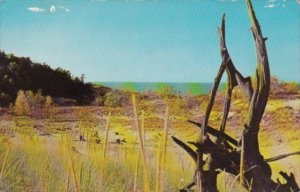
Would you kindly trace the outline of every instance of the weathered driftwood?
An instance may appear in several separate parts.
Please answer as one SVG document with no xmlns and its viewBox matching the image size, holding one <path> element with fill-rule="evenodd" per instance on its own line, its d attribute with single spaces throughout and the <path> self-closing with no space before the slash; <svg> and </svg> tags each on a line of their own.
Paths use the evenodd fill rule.
<svg viewBox="0 0 300 192">
<path fill-rule="evenodd" d="M 198 149 L 195 151 L 182 141 L 175 137 L 171 138 L 190 155 L 196 164 L 195 174 L 190 183 L 187 184 L 185 188 L 179 191 L 186 191 L 196 185 L 198 191 L 205 192 L 217 192 L 217 176 L 220 169 L 234 175 L 241 180 L 241 184 L 250 191 L 264 191 L 268 192 L 275 191 L 279 192 L 292 191 L 300 191 L 293 174 L 288 174 L 280 171 L 280 175 L 286 180 L 285 184 L 280 183 L 279 180 L 275 181 L 271 179 L 272 172 L 268 162 L 279 160 L 292 155 L 299 155 L 300 152 L 291 153 L 271 158 L 265 159 L 259 151 L 258 134 L 260 129 L 259 127 L 268 99 L 270 87 L 270 73 L 267 52 L 265 44 L 266 38 L 263 37 L 259 24 L 257 20 L 250 0 L 246 0 L 247 7 L 251 24 L 251 29 L 255 43 L 257 59 L 256 80 L 256 85 L 253 89 L 250 77 L 244 78 L 235 67 L 231 59 L 226 46 L 225 33 L 225 14 L 222 18 L 222 22 L 219 31 L 220 46 L 222 61 L 220 68 L 213 85 L 205 115 L 203 125 L 193 121 L 188 121 L 201 128 L 199 139 L 195 142 L 188 142 Z M 230 107 L 232 91 L 238 85 L 244 92 L 249 101 L 248 116 L 242 131 L 243 145 L 240 147 L 241 139 L 239 141 L 224 133 Z M 228 78 L 227 82 L 228 84 L 227 93 L 225 97 L 224 111 L 222 120 L 219 131 L 208 125 L 209 118 L 214 102 L 219 84 L 223 74 L 226 71 Z M 207 157 L 204 161 L 204 153 Z M 241 154 L 244 155 L 241 161 Z M 215 137 L 214 141 L 211 137 Z"/>
</svg>

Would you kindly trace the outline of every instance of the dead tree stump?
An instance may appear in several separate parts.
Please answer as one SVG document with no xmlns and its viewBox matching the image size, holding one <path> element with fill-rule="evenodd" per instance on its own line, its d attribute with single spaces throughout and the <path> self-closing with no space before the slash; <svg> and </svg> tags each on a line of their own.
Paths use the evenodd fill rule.
<svg viewBox="0 0 300 192">
<path fill-rule="evenodd" d="M 270 74 L 268 58 L 265 42 L 267 38 L 263 37 L 260 26 L 252 6 L 251 0 L 246 0 L 247 7 L 251 24 L 251 29 L 255 45 L 257 58 L 256 79 L 256 84 L 253 88 L 250 77 L 243 77 L 233 64 L 226 46 L 225 35 L 225 15 L 223 16 L 219 32 L 220 49 L 222 60 L 220 68 L 213 85 L 203 124 L 191 121 L 189 121 L 197 126 L 201 129 L 199 139 L 195 142 L 189 142 L 197 148 L 195 152 L 191 147 L 175 137 L 171 138 L 190 155 L 195 162 L 196 166 L 195 174 L 190 183 L 188 183 L 184 189 L 180 189 L 180 191 L 187 191 L 194 186 L 198 192 L 217 192 L 217 177 L 220 169 L 239 178 L 241 185 L 250 191 L 265 192 L 284 192 L 288 191 L 299 192 L 300 190 L 296 182 L 293 174 L 289 175 L 281 171 L 280 174 L 286 181 L 285 185 L 271 179 L 272 171 L 268 163 L 269 162 L 284 158 L 291 155 L 299 154 L 299 152 L 277 156 L 273 158 L 265 159 L 259 150 L 258 136 L 260 128 L 260 123 L 268 100 L 270 87 Z M 237 140 L 225 133 L 226 122 L 230 108 L 232 90 L 238 85 L 244 92 L 249 101 L 248 116 L 242 129 L 241 139 Z M 227 82 L 228 84 L 227 92 L 225 99 L 223 118 L 219 130 L 213 128 L 208 125 L 209 118 L 214 102 L 217 90 L 224 71 L 226 71 L 228 78 Z M 203 158 L 204 153 L 208 158 Z"/>
</svg>

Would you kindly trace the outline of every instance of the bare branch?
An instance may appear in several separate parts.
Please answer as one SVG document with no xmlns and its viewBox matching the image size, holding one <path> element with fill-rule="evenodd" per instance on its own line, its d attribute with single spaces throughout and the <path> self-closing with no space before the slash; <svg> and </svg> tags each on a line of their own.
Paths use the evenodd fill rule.
<svg viewBox="0 0 300 192">
<path fill-rule="evenodd" d="M 296 182 L 293 172 L 292 174 L 291 172 L 289 176 L 287 173 L 281 171 L 281 172 L 278 173 L 286 180 L 286 184 L 282 184 L 279 188 L 280 189 L 281 187 L 281 191 L 288 191 L 299 192 L 300 190 L 300 189 L 297 183 Z"/>
<path fill-rule="evenodd" d="M 221 28 L 220 26 L 218 30 L 219 31 L 220 47 L 221 54 L 222 60 L 227 62 L 225 68 L 226 66 L 226 70 L 228 78 L 227 83 L 228 81 L 227 96 L 226 94 L 224 109 L 223 116 L 220 128 L 220 131 L 223 132 L 225 131 L 226 124 L 230 108 L 231 98 L 233 88 L 239 85 L 246 95 L 249 101 L 250 101 L 253 93 L 253 89 L 251 83 L 251 78 L 245 78 L 241 75 L 239 71 L 237 71 L 230 57 L 228 50 L 226 46 L 225 31 L 225 13 L 222 18 Z"/>
<path fill-rule="evenodd" d="M 215 98 L 221 79 L 226 67 L 228 60 L 223 60 L 218 73 L 215 79 L 211 93 L 206 111 L 204 120 L 203 124 L 203 128 L 201 130 L 199 140 L 202 144 L 207 136 L 206 130 L 208 125 L 208 122 L 211 111 L 212 110 Z M 204 180 L 203 165 L 202 161 L 203 159 L 203 152 L 201 149 L 197 154 L 197 160 L 196 175 L 200 175 L 199 176 L 196 183 L 197 183 L 197 187 L 202 191 L 202 181 Z"/>
<path fill-rule="evenodd" d="M 252 82 L 251 84 L 251 79 L 250 77 L 244 78 L 241 74 L 235 67 L 231 59 L 226 45 L 225 30 L 225 13 L 222 18 L 222 20 L 221 27 L 218 29 L 219 33 L 221 56 L 223 61 L 228 61 L 226 68 L 226 71 L 228 76 L 229 86 L 229 90 L 231 87 L 231 91 L 235 86 L 239 85 L 244 92 L 248 98 L 249 102 L 250 101 L 253 93 Z"/>
<path fill-rule="evenodd" d="M 231 101 L 232 91 L 231 81 L 229 77 L 228 82 L 229 82 L 228 85 L 229 85 L 227 89 L 227 94 L 225 99 L 225 103 L 223 112 L 223 116 L 220 128 L 220 132 L 223 133 L 225 132 L 225 129 L 228 116 L 230 108 Z"/>
<path fill-rule="evenodd" d="M 286 158 L 290 156 L 296 155 L 300 155 L 300 151 L 295 152 L 276 156 L 271 158 L 265 159 L 265 162 L 272 162 Z"/>
<path fill-rule="evenodd" d="M 207 128 L 207 132 L 212 135 L 216 137 L 222 137 L 229 142 L 236 146 L 238 146 L 238 141 L 233 138 L 230 136 L 224 133 L 222 133 L 219 131 L 213 128 L 208 125 Z M 187 121 L 195 125 L 201 129 L 202 128 L 202 124 L 200 123 L 195 122 L 191 120 L 189 120 Z"/>
<path fill-rule="evenodd" d="M 223 74 L 225 70 L 227 61 L 223 61 L 221 65 L 218 73 L 216 78 L 215 79 L 211 93 L 211 94 L 208 105 L 206 111 L 204 120 L 203 125 L 203 130 L 205 135 L 208 124 L 209 117 L 214 103 L 214 101 L 219 84 Z"/>
<path fill-rule="evenodd" d="M 190 187 L 191 189 L 196 183 L 195 184 L 195 180 L 193 177 L 192 181 L 189 182 L 184 188 L 179 190 L 179 192 L 186 192 L 190 191 Z"/>
<path fill-rule="evenodd" d="M 257 59 L 257 70 L 256 75 L 257 83 L 255 91 L 252 99 L 250 105 L 248 114 L 250 115 L 248 118 L 247 123 L 249 127 L 254 127 L 258 128 L 260 122 L 264 112 L 267 102 L 269 94 L 270 86 L 270 73 L 268 57 L 265 43 L 266 39 L 263 37 L 260 26 L 255 15 L 252 4 L 250 0 L 246 0 L 247 6 L 248 11 L 251 23 L 251 28 L 255 43 Z"/>
<path fill-rule="evenodd" d="M 197 163 L 197 156 L 196 152 L 182 141 L 175 137 L 176 136 L 171 136 L 171 137 L 174 141 L 176 144 L 177 144 L 182 148 L 191 156 L 195 163 L 196 161 Z"/>
</svg>

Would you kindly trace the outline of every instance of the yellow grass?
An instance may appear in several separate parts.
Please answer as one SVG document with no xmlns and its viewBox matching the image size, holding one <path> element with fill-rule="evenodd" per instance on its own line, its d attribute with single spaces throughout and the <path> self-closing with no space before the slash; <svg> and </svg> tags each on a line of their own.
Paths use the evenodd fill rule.
<svg viewBox="0 0 300 192">
<path fill-rule="evenodd" d="M 161 140 L 160 148 L 158 151 L 157 165 L 156 182 L 156 187 L 155 191 L 158 192 L 162 191 L 162 186 L 161 188 L 162 182 L 162 167 L 164 167 L 165 160 L 166 156 L 167 143 L 168 131 L 168 117 L 169 109 L 167 105 L 165 112 L 164 123 L 164 130 L 163 132 L 164 134 Z"/>
<path fill-rule="evenodd" d="M 186 153 L 175 145 L 167 136 L 171 134 L 179 137 L 186 141 L 192 141 L 197 139 L 199 129 L 187 123 L 186 118 L 195 119 L 199 117 L 185 114 L 176 107 L 172 106 L 172 101 L 164 100 L 164 106 L 161 110 L 153 111 L 153 106 L 145 107 L 145 102 L 132 96 L 132 108 L 127 112 L 121 108 L 116 109 L 95 107 L 54 108 L 51 119 L 42 119 L 26 116 L 10 116 L 2 117 L 0 124 L 0 191 L 36 191 L 53 192 L 94 191 L 107 192 L 134 191 L 138 192 L 147 191 L 177 191 L 190 181 L 194 173 L 195 164 Z M 259 139 L 262 153 L 266 159 L 284 152 L 290 152 L 298 150 L 299 140 L 297 136 L 299 132 L 297 121 L 286 123 L 288 118 L 293 118 L 293 113 L 289 114 L 285 119 L 281 111 L 267 111 L 266 117 L 270 114 L 282 119 L 274 118 L 269 126 L 267 119 L 263 120 Z M 300 172 L 298 168 L 300 157 L 295 156 L 270 164 L 273 170 L 272 178 L 276 179 L 280 170 L 295 173 L 296 180 L 300 183 Z M 221 173 L 218 182 L 220 192 L 229 190 L 234 178 L 227 174 Z M 229 134 L 237 138 L 243 126 L 234 124 L 229 120 L 227 129 Z M 239 182 L 236 182 L 230 190 L 234 191 L 239 190 Z M 95 143 L 94 132 L 98 133 L 100 143 Z M 126 143 L 118 144 L 115 139 L 126 139 Z M 84 134 L 86 141 L 79 141 L 79 134 Z M 45 132 L 51 135 L 47 136 L 39 135 Z M 169 110 L 164 107 L 169 105 Z M 288 112 L 292 109 L 284 109 Z M 119 132 L 118 136 L 113 132 Z M 220 112 L 216 112 L 216 117 Z"/>
<path fill-rule="evenodd" d="M 111 113 L 109 113 L 106 120 L 105 136 L 104 146 L 103 151 L 103 158 L 102 163 L 101 161 L 102 167 L 101 175 L 103 178 L 105 166 L 105 162 L 107 153 L 108 142 L 109 126 L 109 122 L 110 124 L 109 120 Z"/>
<path fill-rule="evenodd" d="M 136 96 L 134 95 L 132 95 L 132 102 L 134 115 L 135 123 L 138 134 L 139 139 L 139 143 L 142 159 L 143 165 L 143 169 L 144 177 L 143 175 L 144 181 L 144 189 L 143 187 L 144 192 L 146 192 L 150 191 L 149 182 L 148 173 L 148 169 L 146 160 L 146 156 L 144 148 L 143 138 L 142 131 L 141 129 L 139 120 L 138 115 L 136 104 Z"/>
</svg>

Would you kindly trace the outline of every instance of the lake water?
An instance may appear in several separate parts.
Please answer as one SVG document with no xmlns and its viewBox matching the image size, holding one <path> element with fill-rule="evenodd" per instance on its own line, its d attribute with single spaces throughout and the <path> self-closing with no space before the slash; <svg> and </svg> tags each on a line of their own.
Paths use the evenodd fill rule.
<svg viewBox="0 0 300 192">
<path fill-rule="evenodd" d="M 162 82 L 164 83 L 158 82 L 94 82 L 94 84 L 99 85 L 101 85 L 115 89 L 126 90 L 140 92 L 154 91 L 155 92 L 162 92 L 167 89 L 171 89 L 173 93 L 180 94 L 190 94 L 192 95 L 205 94 L 209 93 L 212 87 L 212 83 L 188 83 L 166 82 Z M 219 90 L 224 90 L 226 86 L 226 84 L 224 83 L 220 83 Z"/>
</svg>

